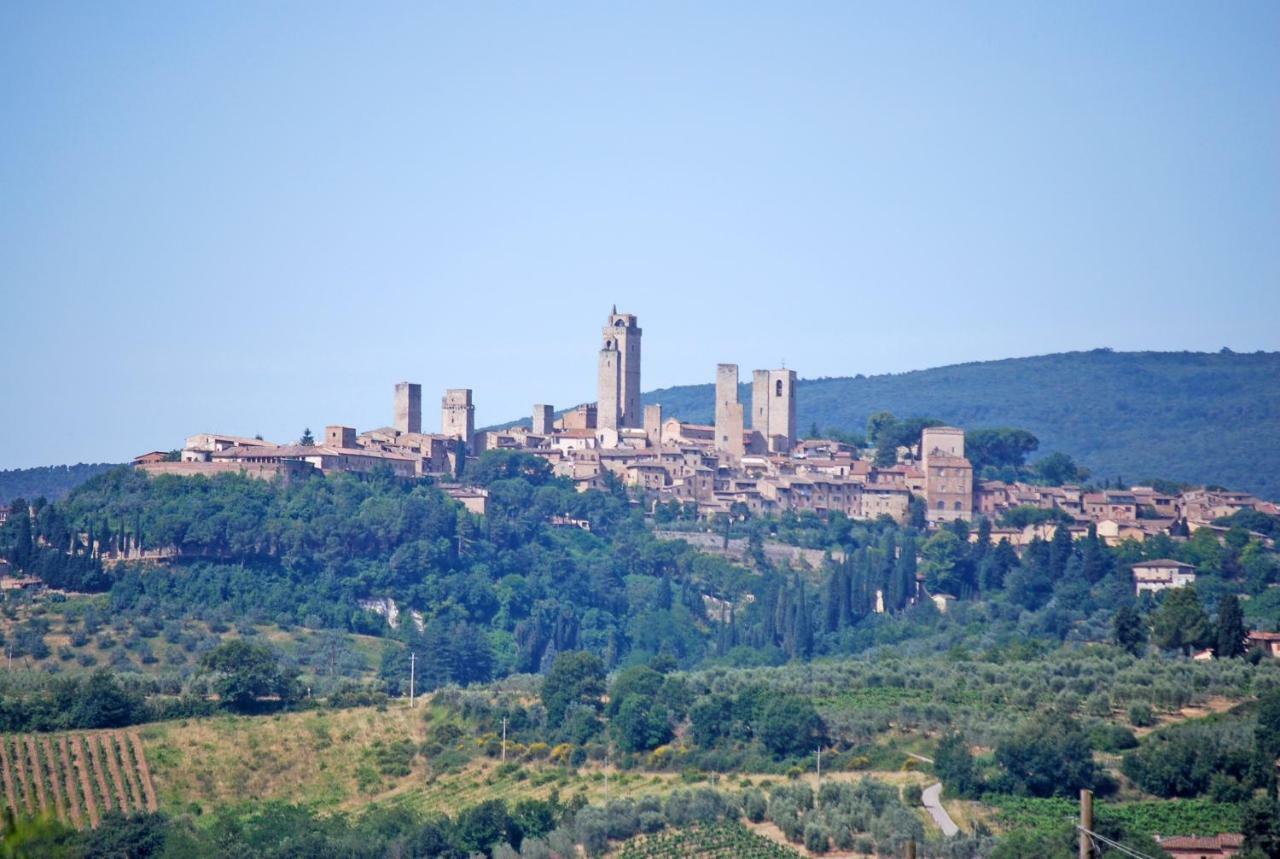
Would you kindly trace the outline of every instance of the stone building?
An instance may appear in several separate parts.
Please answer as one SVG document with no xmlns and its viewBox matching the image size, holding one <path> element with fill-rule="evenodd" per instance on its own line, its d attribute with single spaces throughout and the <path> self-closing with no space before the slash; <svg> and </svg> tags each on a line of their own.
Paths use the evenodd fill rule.
<svg viewBox="0 0 1280 859">
<path fill-rule="evenodd" d="M 472 449 L 475 431 L 474 420 L 474 408 L 471 389 L 447 389 L 442 400 L 442 435 L 461 439 L 468 449 Z"/>
<path fill-rule="evenodd" d="M 971 463 L 964 457 L 964 430 L 956 427 L 931 427 L 923 430 L 921 445 L 927 507 L 926 519 L 931 523 L 973 519 L 973 471 Z"/>
<path fill-rule="evenodd" d="M 1195 566 L 1170 559 L 1157 559 L 1132 565 L 1136 594 L 1147 592 L 1154 594 L 1166 589 L 1184 587 L 1188 585 L 1194 585 L 1196 577 Z"/>
<path fill-rule="evenodd" d="M 533 407 L 531 427 L 531 434 L 545 436 L 552 434 L 554 430 L 554 407 L 547 404 L 535 404 Z"/>
<path fill-rule="evenodd" d="M 744 409 L 738 398 L 738 366 L 734 364 L 718 364 L 715 385 L 715 448 L 731 457 L 740 457 L 745 454 L 744 437 Z"/>
<path fill-rule="evenodd" d="M 615 305 L 602 332 L 602 347 L 599 354 L 597 416 L 597 427 L 614 430 L 622 428 L 643 428 L 643 416 L 640 402 L 641 368 L 641 330 L 634 315 L 618 313 Z"/>
<path fill-rule="evenodd" d="M 422 433 L 421 384 L 406 382 L 398 382 L 395 387 L 394 421 L 393 425 L 396 430 L 405 433 Z"/>
<path fill-rule="evenodd" d="M 768 452 L 775 453 L 787 453 L 795 446 L 797 434 L 796 421 L 796 373 L 792 370 L 753 370 L 751 429 L 759 434 Z"/>
</svg>

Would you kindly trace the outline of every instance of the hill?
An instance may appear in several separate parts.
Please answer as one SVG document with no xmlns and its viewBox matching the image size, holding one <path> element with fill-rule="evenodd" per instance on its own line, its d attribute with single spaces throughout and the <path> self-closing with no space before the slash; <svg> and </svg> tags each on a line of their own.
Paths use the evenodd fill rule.
<svg viewBox="0 0 1280 859">
<path fill-rule="evenodd" d="M 30 501 L 40 497 L 50 500 L 59 500 L 66 497 L 73 489 L 91 478 L 117 466 L 107 463 L 79 464 L 72 465 L 55 465 L 20 469 L 0 470 L 0 504 L 7 504 L 13 499 L 21 497 Z"/>
<path fill-rule="evenodd" d="M 1157 476 L 1190 483 L 1218 484 L 1272 498 L 1280 497 L 1280 449 L 1272 441 L 1280 436 L 1280 353 L 1117 352 L 1098 350 L 963 364 L 898 374 L 800 380 L 798 393 L 799 425 L 803 435 L 815 424 L 821 429 L 864 430 L 869 415 L 885 409 L 901 417 L 928 416 L 968 428 L 1011 426 L 1030 430 L 1040 438 L 1040 455 L 1058 450 L 1069 454 L 1100 478 L 1121 477 L 1131 482 Z M 713 421 L 713 384 L 663 388 L 643 395 L 644 403 L 662 402 L 665 413 L 695 422 Z M 743 385 L 741 397 L 749 403 L 749 385 Z"/>
</svg>

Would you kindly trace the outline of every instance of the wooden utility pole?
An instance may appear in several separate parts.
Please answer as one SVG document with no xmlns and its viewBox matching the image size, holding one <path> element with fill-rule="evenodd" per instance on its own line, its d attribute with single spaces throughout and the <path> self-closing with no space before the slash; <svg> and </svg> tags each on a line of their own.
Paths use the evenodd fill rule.
<svg viewBox="0 0 1280 859">
<path fill-rule="evenodd" d="M 409 704 L 410 708 L 414 708 L 416 671 L 416 653 L 411 652 L 411 668 L 410 687 Z"/>
<path fill-rule="evenodd" d="M 1084 789 L 1080 790 L 1080 814 L 1078 850 L 1078 859 L 1092 859 L 1093 855 L 1092 843 L 1093 817 L 1093 795 L 1091 790 Z"/>
<path fill-rule="evenodd" d="M 507 735 L 507 717 L 504 717 L 502 721 L 502 738 L 501 761 L 505 763 L 506 759 Z"/>
<path fill-rule="evenodd" d="M 916 843 L 913 837 L 907 842 L 906 859 L 916 859 Z"/>
<path fill-rule="evenodd" d="M 816 769 L 817 789 L 815 795 L 815 808 L 820 808 L 821 774 L 821 747 L 818 747 L 816 752 L 817 756 Z"/>
</svg>

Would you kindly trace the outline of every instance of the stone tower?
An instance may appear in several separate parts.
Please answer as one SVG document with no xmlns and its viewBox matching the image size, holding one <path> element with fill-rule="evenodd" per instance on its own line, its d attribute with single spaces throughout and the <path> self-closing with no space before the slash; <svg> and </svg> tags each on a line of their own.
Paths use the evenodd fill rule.
<svg viewBox="0 0 1280 859">
<path fill-rule="evenodd" d="M 738 366 L 734 364 L 718 364 L 716 376 L 715 429 L 715 449 L 737 456 L 741 456 L 745 453 L 744 442 L 744 420 L 743 407 L 738 398 Z"/>
<path fill-rule="evenodd" d="M 545 436 L 553 433 L 554 417 L 554 409 L 552 405 L 544 404 L 535 404 L 533 407 L 531 427 L 531 434 Z"/>
<path fill-rule="evenodd" d="M 781 453 L 790 451 L 796 440 L 796 374 L 793 370 L 780 369 L 776 370 L 757 370 L 753 372 L 752 403 L 752 428 L 761 434 L 770 452 Z"/>
<path fill-rule="evenodd" d="M 395 387 L 394 414 L 394 429 L 402 433 L 421 433 L 421 384 L 406 382 L 398 382 Z"/>
<path fill-rule="evenodd" d="M 447 389 L 442 400 L 442 435 L 461 439 L 468 448 L 472 445 L 474 433 L 474 408 L 471 389 Z"/>
<path fill-rule="evenodd" d="M 597 424 L 599 428 L 643 428 L 643 415 L 640 404 L 641 330 L 634 315 L 618 313 L 615 305 L 602 332 L 603 341 L 599 359 Z"/>
</svg>

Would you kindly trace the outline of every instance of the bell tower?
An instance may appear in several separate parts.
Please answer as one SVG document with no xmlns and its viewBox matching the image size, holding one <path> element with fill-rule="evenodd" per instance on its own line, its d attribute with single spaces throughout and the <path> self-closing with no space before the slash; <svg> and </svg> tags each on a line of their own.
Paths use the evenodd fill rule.
<svg viewBox="0 0 1280 859">
<path fill-rule="evenodd" d="M 602 428 L 643 428 L 643 413 L 640 403 L 641 331 L 633 314 L 618 314 L 615 304 L 602 331 L 602 346 L 599 358 L 598 387 L 598 408 L 597 425 Z"/>
</svg>

